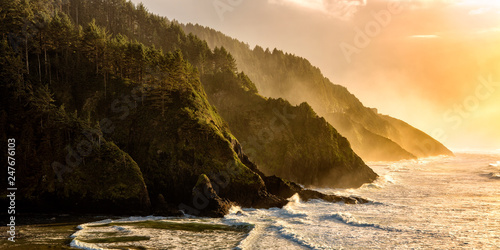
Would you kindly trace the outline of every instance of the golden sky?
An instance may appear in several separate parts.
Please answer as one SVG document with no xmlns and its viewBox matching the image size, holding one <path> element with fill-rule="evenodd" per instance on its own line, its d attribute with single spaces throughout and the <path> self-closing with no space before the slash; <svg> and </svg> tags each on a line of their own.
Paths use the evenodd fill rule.
<svg viewBox="0 0 500 250">
<path fill-rule="evenodd" d="M 258 44 L 264 47 L 277 48 L 309 59 L 313 65 L 318 66 L 331 81 L 345 86 L 367 106 L 378 108 L 379 112 L 399 118 L 434 136 L 451 148 L 477 148 L 500 149 L 500 85 L 500 42 L 500 1 L 472 0 L 224 0 L 142 0 L 149 10 L 184 23 L 190 22 L 208 26 L 248 43 L 252 47 Z"/>
</svg>

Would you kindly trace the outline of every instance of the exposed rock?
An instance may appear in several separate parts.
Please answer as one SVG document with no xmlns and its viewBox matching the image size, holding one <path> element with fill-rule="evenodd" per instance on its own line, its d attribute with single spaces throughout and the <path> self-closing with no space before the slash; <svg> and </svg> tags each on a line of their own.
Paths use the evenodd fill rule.
<svg viewBox="0 0 500 250">
<path fill-rule="evenodd" d="M 159 194 L 154 202 L 153 207 L 153 212 L 155 215 L 164 216 L 181 216 L 184 214 L 176 207 L 172 207 L 172 205 L 167 202 L 162 194 Z"/>
<path fill-rule="evenodd" d="M 325 201 L 334 202 L 343 202 L 347 204 L 358 204 L 369 203 L 370 201 L 363 198 L 357 197 L 348 197 L 333 195 L 324 194 L 320 192 L 312 190 L 305 189 L 299 192 L 299 196 L 303 201 L 307 201 L 313 199 L 321 199 Z"/>
<path fill-rule="evenodd" d="M 269 177 L 265 177 L 263 178 L 266 183 L 266 186 L 270 193 L 271 193 L 285 199 L 289 198 L 295 194 L 299 194 L 300 199 L 304 201 L 308 201 L 312 199 L 321 199 L 325 201 L 332 202 L 343 202 L 347 204 L 361 204 L 371 202 L 363 198 L 357 197 L 347 197 L 343 196 L 333 195 L 324 194 L 320 192 L 308 189 L 304 189 L 295 183 L 283 179 L 275 176 L 271 176 Z"/>
<path fill-rule="evenodd" d="M 298 185 L 296 183 L 285 180 L 276 176 L 270 176 L 268 177 L 264 177 L 264 180 L 266 184 L 266 186 L 269 192 L 280 197 L 287 198 L 291 197 L 292 196 L 296 193 L 300 193 L 303 189 Z"/>
<path fill-rule="evenodd" d="M 218 196 L 216 192 L 213 188 L 209 178 L 205 174 L 201 174 L 198 179 L 197 184 L 193 187 L 192 192 L 193 201 L 197 201 L 197 204 L 195 204 L 195 208 L 196 208 L 200 211 L 199 216 L 218 217 L 222 217 L 228 213 L 232 205 L 230 201 L 223 199 Z"/>
</svg>

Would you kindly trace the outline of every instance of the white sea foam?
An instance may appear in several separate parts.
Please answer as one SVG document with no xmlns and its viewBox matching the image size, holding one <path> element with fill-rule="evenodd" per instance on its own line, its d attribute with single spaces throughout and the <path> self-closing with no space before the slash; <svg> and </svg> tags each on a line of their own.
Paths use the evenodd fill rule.
<svg viewBox="0 0 500 250">
<path fill-rule="evenodd" d="M 366 183 L 362 185 L 361 189 L 381 189 L 387 186 L 388 185 L 395 184 L 396 182 L 391 172 L 386 172 L 388 173 L 379 176 L 374 182 L 370 183 Z M 345 193 L 341 192 L 338 194 L 345 195 Z M 354 192 L 356 192 L 355 189 Z"/>
<path fill-rule="evenodd" d="M 273 227 L 277 229 L 278 231 L 280 236 L 300 246 L 310 249 L 321 249 L 325 247 L 319 244 L 316 244 L 308 239 L 309 238 L 308 236 L 301 233 L 300 230 L 293 230 L 297 228 L 292 224 L 292 225 L 281 220 L 278 220 Z"/>
<path fill-rule="evenodd" d="M 229 214 L 237 214 L 238 212 L 241 213 L 243 212 L 240 206 L 234 206 L 233 204 L 229 210 Z"/>
<path fill-rule="evenodd" d="M 489 166 L 496 167 L 500 167 L 500 161 L 495 162 L 497 163 L 490 163 Z"/>
<path fill-rule="evenodd" d="M 70 244 L 70 246 L 75 248 L 87 250 L 105 250 L 102 248 L 96 247 L 95 245 L 87 243 L 82 242 L 76 239 L 73 239 Z"/>
<path fill-rule="evenodd" d="M 300 204 L 301 200 L 300 202 L 300 195 L 299 197 L 298 193 L 295 194 L 288 199 L 289 201 L 290 202 L 286 205 L 290 205 L 292 206 L 296 204 Z"/>
<path fill-rule="evenodd" d="M 394 228 L 387 227 L 379 225 L 380 224 L 362 222 L 355 218 L 352 214 L 339 212 L 340 213 L 335 213 L 331 215 L 321 216 L 320 218 L 325 220 L 329 219 L 333 219 L 351 226 L 360 227 L 370 227 L 383 230 L 392 231 L 403 231 L 398 229 Z"/>
<path fill-rule="evenodd" d="M 288 204 L 282 208 L 260 209 L 232 207 L 229 214 L 221 219 L 186 217 L 181 218 L 149 217 L 131 217 L 118 220 L 108 220 L 80 225 L 81 229 L 75 233 L 72 246 L 84 249 L 106 248 L 104 245 L 88 244 L 78 240 L 90 237 L 97 232 L 115 232 L 126 235 L 151 236 L 149 241 L 140 242 L 134 245 L 155 248 L 197 248 L 276 249 L 326 249 L 330 248 L 343 249 L 391 249 L 395 248 L 436 249 L 464 248 L 477 249 L 496 249 L 500 244 L 498 233 L 500 229 L 500 181 L 491 180 L 499 177 L 500 154 L 465 154 L 457 153 L 455 157 L 436 157 L 423 160 L 416 160 L 370 165 L 379 176 L 377 181 L 357 189 L 321 189 L 323 193 L 363 197 L 375 202 L 367 204 L 349 205 L 325 202 L 321 200 L 301 201 L 297 194 L 291 197 Z M 178 230 L 160 230 L 140 228 L 129 225 L 115 225 L 107 227 L 90 227 L 114 222 L 139 221 L 155 220 L 173 223 L 204 223 L 225 225 L 248 228 L 246 232 L 190 232 Z"/>
</svg>

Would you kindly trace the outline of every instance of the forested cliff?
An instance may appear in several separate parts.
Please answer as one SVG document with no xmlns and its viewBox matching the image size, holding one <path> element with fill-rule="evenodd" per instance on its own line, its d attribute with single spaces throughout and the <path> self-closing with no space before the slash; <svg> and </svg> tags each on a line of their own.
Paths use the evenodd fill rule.
<svg viewBox="0 0 500 250">
<path fill-rule="evenodd" d="M 395 118 L 379 114 L 376 110 L 364 106 L 361 101 L 348 91 L 345 87 L 334 84 L 306 59 L 275 49 L 264 49 L 258 45 L 251 49 L 249 45 L 227 36 L 222 33 L 200 25 L 187 24 L 182 26 L 186 33 L 191 33 L 205 40 L 211 48 L 223 46 L 233 55 L 238 66 L 242 70 L 254 81 L 259 93 L 266 97 L 283 98 L 296 105 L 307 101 L 315 111 L 338 130 L 342 135 L 347 137 L 353 148 L 364 160 L 397 160 L 440 155 L 452 155 L 452 152 L 439 142 L 423 132 Z"/>
<path fill-rule="evenodd" d="M 232 55 L 223 48 L 210 49 L 206 42 L 191 34 L 187 36 L 178 24 L 150 13 L 141 5 L 136 6 L 123 0 L 107 1 L 31 1 L 18 0 L 1 2 L 1 97 L 0 124 L 2 128 L 1 139 L 15 138 L 17 142 L 16 175 L 23 176 L 18 183 L 22 190 L 19 201 L 42 210 L 120 211 L 181 210 L 198 215 L 222 216 L 232 204 L 257 207 L 283 206 L 290 195 L 301 190 L 299 186 L 271 175 L 276 175 L 308 186 L 355 187 L 374 180 L 377 176 L 352 150 L 348 141 L 305 103 L 295 106 L 282 99 L 265 98 L 260 96 L 251 78 L 239 70 Z"/>
</svg>

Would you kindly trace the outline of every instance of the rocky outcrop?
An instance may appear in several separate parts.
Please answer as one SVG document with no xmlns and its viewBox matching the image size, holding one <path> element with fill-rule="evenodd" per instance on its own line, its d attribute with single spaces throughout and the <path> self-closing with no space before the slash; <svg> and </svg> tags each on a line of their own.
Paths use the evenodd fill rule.
<svg viewBox="0 0 500 250">
<path fill-rule="evenodd" d="M 294 194 L 298 194 L 301 200 L 308 201 L 314 199 L 321 199 L 325 201 L 332 202 L 343 202 L 347 204 L 361 204 L 371 202 L 363 198 L 357 197 L 349 197 L 334 195 L 325 194 L 314 190 L 309 189 L 305 189 L 294 183 L 275 176 L 270 176 L 268 177 L 263 177 L 269 192 L 283 198 L 291 198 Z"/>
<path fill-rule="evenodd" d="M 299 192 L 299 196 L 301 200 L 308 201 L 312 199 L 321 199 L 325 201 L 332 202 L 342 202 L 348 204 L 360 204 L 369 203 L 370 201 L 366 199 L 358 197 L 348 197 L 333 195 L 324 194 L 320 192 L 312 190 L 308 190 L 306 189 Z"/>
<path fill-rule="evenodd" d="M 241 161 L 234 149 L 233 145 L 239 145 L 236 139 L 231 133 L 212 105 L 209 104 L 199 81 L 193 80 L 188 83 L 171 86 L 167 94 L 169 101 L 165 103 L 165 111 L 156 108 L 153 94 L 146 98 L 143 105 L 138 105 L 136 109 L 131 111 L 127 119 L 116 123 L 116 127 L 111 137 L 120 147 L 125 149 L 139 165 L 142 172 L 151 198 L 161 194 L 169 203 L 189 214 L 214 216 L 223 214 L 225 210 L 224 206 L 229 202 L 245 207 L 271 207 L 284 205 L 284 200 L 268 193 L 262 178 Z M 199 196 L 193 196 L 193 187 L 198 187 L 200 176 L 206 176 L 210 181 L 211 186 L 217 196 L 207 192 L 204 198 L 213 202 L 200 201 Z M 152 203 L 155 207 L 159 204 L 159 200 L 153 199 Z"/>
<path fill-rule="evenodd" d="M 193 201 L 198 202 L 197 206 L 204 207 L 200 212 L 199 216 L 218 217 L 222 217 L 228 213 L 232 205 L 230 201 L 220 198 L 217 193 L 213 188 L 211 184 L 210 179 L 204 174 L 199 176 L 197 183 L 192 190 L 192 195 Z"/>
</svg>

